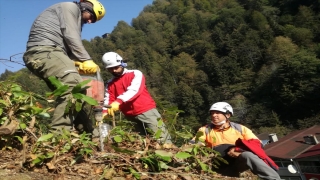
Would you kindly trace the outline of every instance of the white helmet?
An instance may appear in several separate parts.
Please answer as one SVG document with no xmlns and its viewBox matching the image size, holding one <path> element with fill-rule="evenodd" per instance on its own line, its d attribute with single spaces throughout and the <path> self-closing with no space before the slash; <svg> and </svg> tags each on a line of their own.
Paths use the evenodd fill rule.
<svg viewBox="0 0 320 180">
<path fill-rule="evenodd" d="M 216 102 L 218 103 L 214 103 L 210 108 L 210 111 L 215 110 L 215 111 L 219 111 L 225 113 L 230 113 L 232 117 L 233 114 L 234 116 L 233 111 L 233 109 L 231 105 L 225 102 Z"/>
<path fill-rule="evenodd" d="M 126 63 L 123 63 L 123 58 L 118 54 L 114 52 L 109 52 L 105 53 L 102 57 L 102 60 L 106 68 L 116 67 L 117 66 L 121 65 L 125 67 Z"/>
</svg>

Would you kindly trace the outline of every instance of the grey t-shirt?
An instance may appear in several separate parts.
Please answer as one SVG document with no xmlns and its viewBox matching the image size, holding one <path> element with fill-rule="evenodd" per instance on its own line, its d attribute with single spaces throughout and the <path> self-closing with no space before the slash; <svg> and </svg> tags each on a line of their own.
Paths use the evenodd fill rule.
<svg viewBox="0 0 320 180">
<path fill-rule="evenodd" d="M 30 31 L 29 38 L 27 44 L 27 49 L 31 47 L 39 45 L 48 46 L 59 46 L 67 53 L 70 58 L 82 61 L 92 59 L 88 53 L 85 49 L 82 43 L 81 37 L 82 23 L 81 17 L 81 13 L 80 9 L 76 3 L 70 2 L 63 2 L 53 5 L 45 10 L 37 17 L 32 26 Z"/>
</svg>

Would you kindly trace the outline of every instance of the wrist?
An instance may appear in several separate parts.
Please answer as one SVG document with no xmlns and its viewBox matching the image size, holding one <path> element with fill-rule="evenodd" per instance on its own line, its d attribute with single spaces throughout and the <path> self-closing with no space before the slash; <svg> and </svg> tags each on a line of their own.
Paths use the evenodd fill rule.
<svg viewBox="0 0 320 180">
<path fill-rule="evenodd" d="M 244 150 L 238 147 L 235 147 L 234 150 L 236 152 L 244 152 Z"/>
</svg>

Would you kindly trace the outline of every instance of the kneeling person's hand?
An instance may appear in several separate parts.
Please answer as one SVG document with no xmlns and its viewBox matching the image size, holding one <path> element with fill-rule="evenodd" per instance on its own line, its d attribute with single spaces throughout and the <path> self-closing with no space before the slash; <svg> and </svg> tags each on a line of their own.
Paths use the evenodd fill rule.
<svg viewBox="0 0 320 180">
<path fill-rule="evenodd" d="M 236 158 L 242 153 L 240 152 L 235 151 L 235 147 L 234 147 L 230 149 L 227 154 L 231 157 Z"/>
</svg>

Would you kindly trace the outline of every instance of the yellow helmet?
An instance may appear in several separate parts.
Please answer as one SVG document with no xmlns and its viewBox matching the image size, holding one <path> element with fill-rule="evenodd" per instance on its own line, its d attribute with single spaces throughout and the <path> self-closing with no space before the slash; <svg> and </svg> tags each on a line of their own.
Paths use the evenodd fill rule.
<svg viewBox="0 0 320 180">
<path fill-rule="evenodd" d="M 100 20 L 104 17 L 105 13 L 105 9 L 103 5 L 97 0 L 82 0 L 85 1 L 89 2 L 93 5 L 92 10 L 93 8 L 93 12 L 96 18 L 95 17 L 96 21 L 95 22 Z"/>
</svg>

